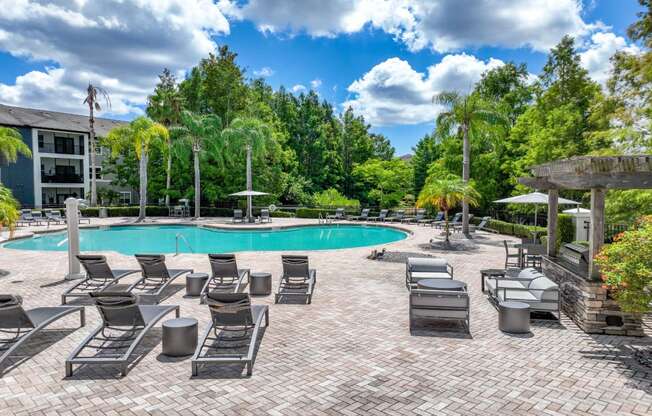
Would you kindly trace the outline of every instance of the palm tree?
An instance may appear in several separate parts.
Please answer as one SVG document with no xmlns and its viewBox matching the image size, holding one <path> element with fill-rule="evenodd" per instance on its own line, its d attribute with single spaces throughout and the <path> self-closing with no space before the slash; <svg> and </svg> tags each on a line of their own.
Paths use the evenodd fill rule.
<svg viewBox="0 0 652 416">
<path fill-rule="evenodd" d="M 86 96 L 83 103 L 88 105 L 89 109 L 89 131 L 90 155 L 91 177 L 91 199 L 90 203 L 93 207 L 97 205 L 97 195 L 96 172 L 95 132 L 94 125 L 95 120 L 94 115 L 94 111 L 99 111 L 102 109 L 98 99 L 103 99 L 109 109 L 111 105 L 110 99 L 107 91 L 102 88 L 93 85 L 89 83 L 86 93 Z"/>
<path fill-rule="evenodd" d="M 31 157 L 31 151 L 28 145 L 23 141 L 23 137 L 16 129 L 4 127 L 0 127 L 0 165 L 8 163 L 14 163 L 18 160 L 18 155 L 21 154 L 27 157 Z M 1 175 L 0 177 L 0 184 L 1 182 Z"/>
<path fill-rule="evenodd" d="M 486 101 L 481 99 L 477 94 L 463 95 L 456 92 L 443 92 L 433 97 L 433 103 L 445 106 L 448 110 L 439 114 L 436 121 L 438 128 L 445 132 L 454 132 L 463 137 L 463 163 L 462 178 L 464 182 L 468 182 L 470 178 L 470 136 L 477 134 L 486 126 L 498 124 L 507 124 L 506 118 Z M 462 204 L 463 212 L 463 233 L 468 236 L 469 230 L 469 204 L 464 200 Z"/>
<path fill-rule="evenodd" d="M 147 185 L 148 179 L 147 175 L 149 156 L 150 151 L 155 147 L 160 146 L 168 140 L 169 132 L 162 124 L 156 123 L 146 117 L 141 116 L 135 119 L 127 125 L 114 128 L 108 134 L 106 139 L 112 150 L 113 154 L 117 156 L 120 152 L 133 146 L 133 148 L 139 161 L 139 179 L 140 195 L 139 202 L 140 208 L 137 222 L 143 221 L 146 216 L 147 190 Z"/>
<path fill-rule="evenodd" d="M 427 181 L 419 195 L 417 201 L 417 207 L 421 208 L 430 207 L 434 207 L 444 212 L 445 216 L 445 237 L 446 245 L 450 243 L 449 237 L 450 233 L 449 230 L 448 211 L 461 203 L 465 202 L 476 207 L 480 196 L 471 183 L 465 181 L 457 177 L 453 176 L 443 179 L 434 179 Z"/>
<path fill-rule="evenodd" d="M 7 188 L 0 185 L 0 228 L 8 227 L 11 237 L 15 229 L 15 225 L 20 216 L 19 209 L 19 203 L 13 196 L 12 192 Z"/>
<path fill-rule="evenodd" d="M 263 122 L 254 118 L 236 118 L 231 122 L 230 126 L 223 131 L 223 137 L 225 138 L 227 148 L 232 153 L 238 153 L 244 148 L 246 151 L 246 185 L 247 191 L 252 191 L 252 158 L 261 156 L 266 154 L 272 139 L 271 133 L 269 127 Z M 250 223 L 252 219 L 252 196 L 247 196 L 247 216 Z"/>
<path fill-rule="evenodd" d="M 201 188 L 200 173 L 200 154 L 207 146 L 211 146 L 216 151 L 210 152 L 214 155 L 219 155 L 223 154 L 221 135 L 221 121 L 217 115 L 195 115 L 188 111 L 184 111 L 181 116 L 181 126 L 176 128 L 172 129 L 172 133 L 177 135 L 178 139 L 191 148 L 193 154 L 194 168 L 195 208 L 195 214 L 194 216 L 197 220 L 200 216 Z"/>
<path fill-rule="evenodd" d="M 159 77 L 160 80 L 155 89 L 154 94 L 148 97 L 147 115 L 156 121 L 161 123 L 168 129 L 179 124 L 183 105 L 183 98 L 179 91 L 177 82 L 170 70 L 166 68 Z M 165 205 L 169 207 L 170 199 L 171 175 L 173 151 L 173 136 L 170 134 L 167 144 L 167 156 Z"/>
</svg>

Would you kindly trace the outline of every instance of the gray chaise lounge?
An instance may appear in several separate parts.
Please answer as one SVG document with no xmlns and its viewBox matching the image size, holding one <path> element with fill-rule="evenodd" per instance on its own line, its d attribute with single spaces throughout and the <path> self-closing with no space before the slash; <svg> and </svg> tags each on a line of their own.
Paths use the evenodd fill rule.
<svg viewBox="0 0 652 416">
<path fill-rule="evenodd" d="M 263 319 L 265 319 L 265 327 L 269 325 L 269 310 L 267 305 L 252 305 L 248 293 L 225 293 L 213 292 L 208 294 L 206 299 L 211 315 L 211 322 L 200 339 L 196 350 L 191 360 L 192 370 L 192 375 L 197 377 L 200 365 L 244 363 L 247 369 L 247 377 L 252 374 L 256 344 Z"/>
<path fill-rule="evenodd" d="M 282 255 L 283 274 L 280 279 L 279 287 L 275 297 L 275 303 L 279 303 L 279 301 L 285 298 L 304 298 L 307 304 L 310 305 L 316 282 L 316 270 L 309 268 L 309 261 L 307 256 L 293 255 Z"/>
<path fill-rule="evenodd" d="M 366 208 L 361 211 L 360 215 L 352 216 L 348 216 L 347 219 L 353 221 L 365 221 L 367 220 L 369 216 L 370 210 L 369 208 Z"/>
<path fill-rule="evenodd" d="M 387 217 L 389 210 L 387 209 L 382 209 L 379 213 L 379 215 L 378 216 L 368 217 L 368 220 L 373 221 L 385 221 Z"/>
<path fill-rule="evenodd" d="M 128 275 L 142 271 L 138 269 L 111 269 L 108 264 L 104 255 L 76 255 L 86 272 L 86 277 L 64 292 L 61 296 L 61 302 L 64 306 L 67 302 L 67 298 L 71 297 L 75 298 L 82 297 L 86 297 L 92 292 L 102 291 L 119 282 L 119 280 Z"/>
<path fill-rule="evenodd" d="M 233 212 L 232 224 L 238 222 L 243 223 L 244 221 L 243 215 L 243 211 L 240 209 L 235 209 Z"/>
<path fill-rule="evenodd" d="M 330 214 L 326 216 L 326 219 L 337 220 L 344 220 L 345 218 L 345 209 L 343 208 L 337 208 L 335 214 Z"/>
<path fill-rule="evenodd" d="M 26 342 L 34 335 L 38 333 L 50 324 L 72 313 L 80 312 L 80 327 L 85 326 L 85 311 L 83 306 L 71 306 L 37 307 L 26 311 L 22 306 L 22 298 L 19 296 L 3 294 L 0 298 L 0 338 L 0 365 L 17 349 Z"/>
<path fill-rule="evenodd" d="M 180 309 L 178 305 L 138 305 L 136 295 L 125 292 L 100 292 L 89 295 L 95 300 L 102 322 L 69 356 L 65 363 L 66 378 L 73 376 L 73 365 L 118 365 L 122 376 L 126 375 L 130 357 L 149 331 L 167 314 L 174 311 L 178 318 Z"/>
<path fill-rule="evenodd" d="M 184 274 L 189 273 L 193 273 L 193 269 L 167 269 L 164 255 L 135 254 L 135 256 L 141 266 L 142 276 L 139 280 L 128 288 L 127 292 L 137 291 L 140 296 L 154 298 L 156 304 L 160 301 L 160 297 L 163 292 L 175 279 Z"/>
<path fill-rule="evenodd" d="M 272 222 L 272 218 L 271 218 L 269 209 L 261 209 L 260 222 L 263 223 L 270 223 Z"/>
<path fill-rule="evenodd" d="M 234 293 L 243 291 L 249 283 L 250 277 L 250 269 L 238 269 L 235 254 L 209 254 L 208 256 L 211 269 L 211 275 L 202 289 L 201 294 L 201 301 L 204 302 L 207 294 L 211 292 L 230 292 Z"/>
</svg>

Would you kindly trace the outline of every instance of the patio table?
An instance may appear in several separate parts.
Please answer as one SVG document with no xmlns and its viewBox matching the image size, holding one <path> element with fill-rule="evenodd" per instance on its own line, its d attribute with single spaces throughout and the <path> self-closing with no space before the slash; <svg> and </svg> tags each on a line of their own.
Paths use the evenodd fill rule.
<svg viewBox="0 0 652 416">
<path fill-rule="evenodd" d="M 421 289 L 441 290 L 445 290 L 460 291 L 466 289 L 466 283 L 458 280 L 448 279 L 422 279 L 417 282 L 417 287 Z"/>
</svg>

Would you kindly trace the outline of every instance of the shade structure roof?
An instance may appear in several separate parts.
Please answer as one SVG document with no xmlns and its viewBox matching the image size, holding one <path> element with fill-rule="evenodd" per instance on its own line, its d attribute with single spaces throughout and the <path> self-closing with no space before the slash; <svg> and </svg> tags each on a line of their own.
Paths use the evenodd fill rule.
<svg viewBox="0 0 652 416">
<path fill-rule="evenodd" d="M 548 204 L 548 195 L 543 193 L 537 192 L 532 192 L 532 193 L 501 199 L 494 201 L 496 203 L 502 203 L 525 204 Z M 559 198 L 558 203 L 568 205 L 579 205 L 580 203 L 569 199 Z"/>
<path fill-rule="evenodd" d="M 250 190 L 245 190 L 239 192 L 230 194 L 230 196 L 257 196 L 268 195 L 268 193 Z"/>
</svg>

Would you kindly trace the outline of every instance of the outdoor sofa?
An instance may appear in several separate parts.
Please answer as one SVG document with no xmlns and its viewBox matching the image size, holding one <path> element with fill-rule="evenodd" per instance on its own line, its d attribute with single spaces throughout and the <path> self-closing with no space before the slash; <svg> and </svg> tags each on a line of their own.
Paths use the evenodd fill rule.
<svg viewBox="0 0 652 416">
<path fill-rule="evenodd" d="M 560 298 L 559 288 L 557 284 L 540 272 L 532 268 L 528 268 L 518 271 L 506 271 L 506 276 L 486 278 L 485 283 L 490 300 L 496 305 L 500 302 L 505 301 L 517 301 L 525 303 L 530 306 L 530 311 L 545 312 L 556 314 L 556 319 L 560 318 Z"/>
<path fill-rule="evenodd" d="M 415 327 L 414 323 L 415 319 L 447 320 L 460 321 L 464 324 L 466 331 L 470 333 L 470 306 L 469 295 L 466 290 L 459 291 L 447 290 L 414 289 L 409 292 L 409 321 L 410 331 Z"/>
</svg>

